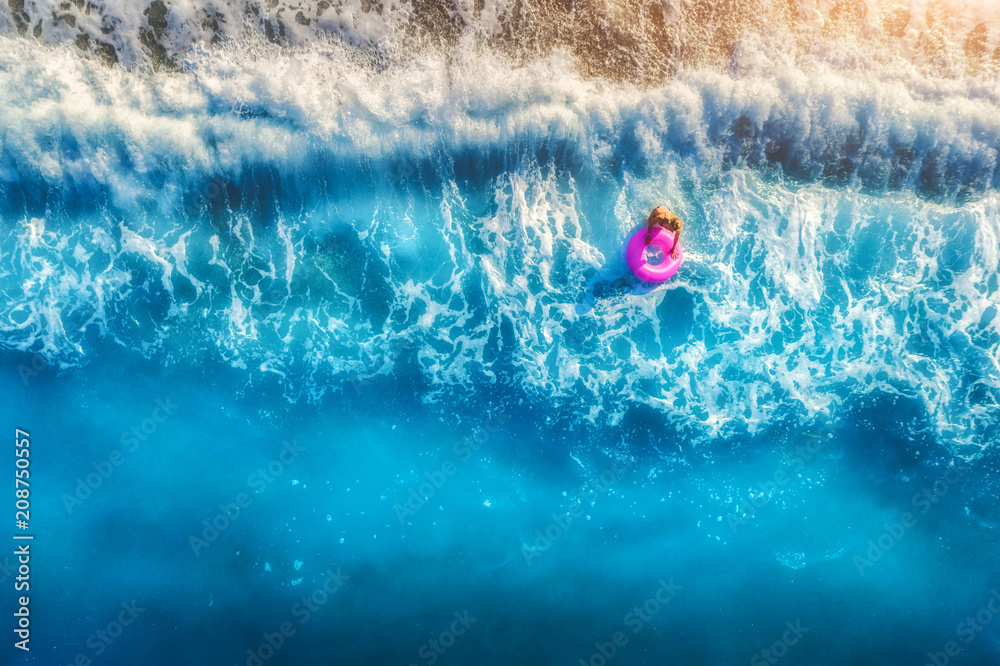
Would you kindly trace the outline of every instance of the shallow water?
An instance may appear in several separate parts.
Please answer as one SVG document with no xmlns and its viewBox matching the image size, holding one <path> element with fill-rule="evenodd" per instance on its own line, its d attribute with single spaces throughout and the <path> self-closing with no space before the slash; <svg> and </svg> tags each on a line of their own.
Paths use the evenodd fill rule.
<svg viewBox="0 0 1000 666">
<path fill-rule="evenodd" d="M 243 4 L 217 8 L 230 19 L 213 45 L 192 4 L 171 4 L 164 20 L 107 2 L 73 28 L 93 35 L 84 49 L 62 21 L 32 32 L 41 4 L 0 13 L 0 292 L 1 387 L 6 427 L 31 432 L 32 524 L 31 653 L 4 645 L 17 663 L 68 664 L 733 664 L 987 664 L 998 660 L 995 474 L 1000 392 L 1000 169 L 1000 81 L 990 58 L 999 35 L 975 32 L 996 10 L 983 2 L 910 14 L 899 37 L 885 10 L 867 6 L 850 31 L 831 31 L 853 15 L 837 3 L 797 3 L 790 23 L 765 31 L 750 12 L 720 63 L 698 49 L 725 23 L 691 2 L 669 3 L 684 51 L 663 73 L 633 63 L 621 72 L 573 47 L 541 52 L 504 4 L 461 9 L 464 22 L 428 47 L 422 15 L 341 5 L 354 22 L 235 26 Z M 684 220 L 684 265 L 671 281 L 655 287 L 635 280 L 622 261 L 622 243 L 654 205 L 669 204 Z M 3 568 L 4 608 L 14 608 L 13 575 Z M 93 44 L 106 38 L 118 64 Z"/>
</svg>

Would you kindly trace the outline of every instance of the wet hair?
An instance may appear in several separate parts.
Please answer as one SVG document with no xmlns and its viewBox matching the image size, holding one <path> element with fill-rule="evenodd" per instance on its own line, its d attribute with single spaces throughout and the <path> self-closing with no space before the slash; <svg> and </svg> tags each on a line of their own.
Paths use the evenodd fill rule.
<svg viewBox="0 0 1000 666">
<path fill-rule="evenodd" d="M 683 223 L 680 218 L 675 215 L 671 217 L 665 207 L 660 206 L 653 209 L 648 218 L 646 223 L 656 221 L 666 227 L 678 232 L 682 231 Z"/>
</svg>

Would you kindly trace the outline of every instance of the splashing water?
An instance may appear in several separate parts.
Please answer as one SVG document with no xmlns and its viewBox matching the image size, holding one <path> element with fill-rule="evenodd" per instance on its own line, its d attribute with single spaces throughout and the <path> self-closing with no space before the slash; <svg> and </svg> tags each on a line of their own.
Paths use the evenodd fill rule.
<svg viewBox="0 0 1000 666">
<path fill-rule="evenodd" d="M 955 638 L 955 624 L 989 599 L 997 519 L 990 468 L 1000 427 L 1000 11 L 994 2 L 909 0 L 469 2 L 56 2 L 12 1 L 0 7 L 0 335 L 12 414 L 33 420 L 41 476 L 56 490 L 39 502 L 42 530 L 74 544 L 44 566 L 75 601 L 71 636 L 43 635 L 64 663 L 101 654 L 87 639 L 136 594 L 151 609 L 117 645 L 102 643 L 109 663 L 129 663 L 129 645 L 149 663 L 250 663 L 299 599 L 348 572 L 329 607 L 274 656 L 276 663 L 428 663 L 428 654 L 467 663 L 589 663 L 619 628 L 629 637 L 620 663 L 735 663 L 775 644 L 798 614 L 813 630 L 785 648 L 790 663 L 924 663 Z M 655 287 L 635 279 L 622 260 L 623 243 L 656 205 L 669 205 L 684 221 L 685 263 L 673 280 Z M 637 633 L 625 618 L 673 574 L 682 587 Z M 447 653 L 420 652 L 461 617 L 481 615 Z M 970 662 L 997 658 L 995 632 L 963 645 Z M 42 596 L 37 616 L 60 627 L 62 607 Z M 166 640 L 168 624 L 194 636 L 184 648 Z M 154 411 L 169 394 L 177 417 Z M 735 626 L 718 626 L 720 607 Z"/>
</svg>

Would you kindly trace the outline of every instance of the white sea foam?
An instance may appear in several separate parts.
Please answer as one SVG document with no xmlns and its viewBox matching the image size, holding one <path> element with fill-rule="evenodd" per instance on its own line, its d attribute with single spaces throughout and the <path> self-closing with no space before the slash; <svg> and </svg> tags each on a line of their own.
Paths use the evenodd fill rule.
<svg viewBox="0 0 1000 666">
<path fill-rule="evenodd" d="M 332 41 L 292 50 L 260 42 L 190 53 L 183 72 L 158 73 L 105 68 L 64 48 L 0 37 L 0 104 L 4 111 L 0 183 L 9 195 L 30 198 L 48 190 L 50 213 L 7 211 L 1 275 L 3 344 L 69 362 L 85 357 L 85 330 L 93 324 L 131 350 L 175 358 L 207 346 L 231 364 L 281 377 L 291 398 L 316 398 L 359 377 L 387 374 L 412 362 L 437 389 L 426 400 L 484 381 L 507 381 L 598 423 L 616 423 L 630 406 L 643 402 L 668 415 L 691 439 L 756 430 L 790 411 L 806 418 L 840 406 L 852 390 L 885 390 L 922 399 L 937 431 L 950 443 L 981 445 L 997 428 L 999 328 L 996 314 L 1000 227 L 997 193 L 1000 94 L 989 74 L 964 79 L 932 78 L 907 67 L 852 69 L 813 60 L 789 69 L 763 45 L 748 42 L 730 71 L 690 70 L 652 89 L 579 77 L 570 58 L 560 53 L 520 65 L 470 44 L 459 52 L 374 71 Z M 686 268 L 674 282 L 655 290 L 637 287 L 619 261 L 622 237 L 654 205 L 668 200 L 685 219 Z M 60 213 L 59 200 L 86 209 L 79 216 Z M 231 189 L 262 197 L 238 206 Z M 254 174 L 274 191 L 248 188 Z"/>
</svg>

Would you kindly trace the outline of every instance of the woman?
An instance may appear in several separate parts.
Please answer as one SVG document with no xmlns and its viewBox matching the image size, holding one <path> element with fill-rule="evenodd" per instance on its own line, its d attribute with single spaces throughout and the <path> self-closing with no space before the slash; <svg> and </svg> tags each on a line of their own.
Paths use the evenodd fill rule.
<svg viewBox="0 0 1000 666">
<path fill-rule="evenodd" d="M 679 244 L 680 234 L 683 227 L 683 221 L 666 207 L 660 206 L 653 209 L 647 220 L 648 226 L 645 241 L 647 246 L 651 241 L 653 228 L 658 226 L 668 230 L 674 232 L 674 242 L 671 257 L 676 259 L 678 252 L 677 248 Z"/>
</svg>

